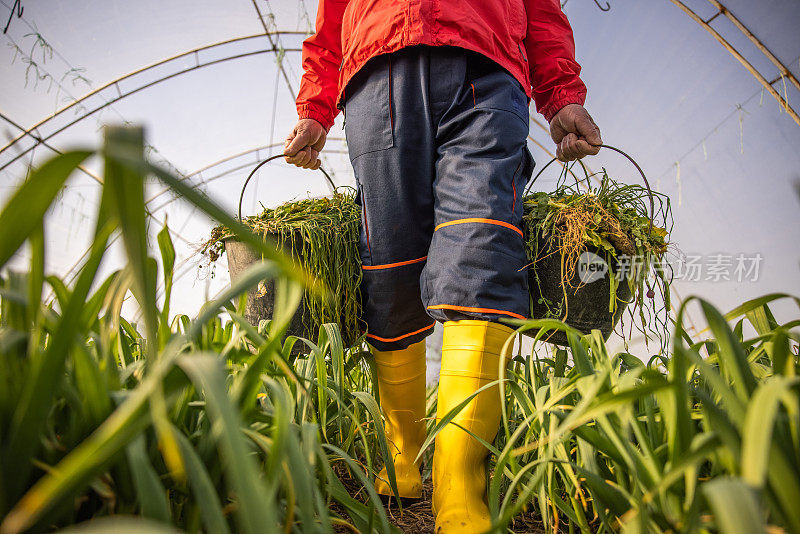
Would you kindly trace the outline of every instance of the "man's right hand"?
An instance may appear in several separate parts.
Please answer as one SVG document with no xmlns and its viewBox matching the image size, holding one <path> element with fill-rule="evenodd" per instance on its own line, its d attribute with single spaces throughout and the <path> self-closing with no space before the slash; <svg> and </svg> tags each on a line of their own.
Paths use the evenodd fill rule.
<svg viewBox="0 0 800 534">
<path fill-rule="evenodd" d="M 325 145 L 327 133 L 324 127 L 316 120 L 307 118 L 299 120 L 291 133 L 286 140 L 284 154 L 288 163 L 293 164 L 299 167 L 314 170 L 320 167 L 319 153 Z"/>
</svg>

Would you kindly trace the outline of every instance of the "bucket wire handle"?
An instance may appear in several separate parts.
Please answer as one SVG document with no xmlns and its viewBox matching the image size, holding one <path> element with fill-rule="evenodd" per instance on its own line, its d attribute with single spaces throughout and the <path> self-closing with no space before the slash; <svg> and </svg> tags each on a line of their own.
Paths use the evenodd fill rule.
<svg viewBox="0 0 800 534">
<path fill-rule="evenodd" d="M 238 219 L 242 221 L 242 204 L 246 188 L 250 181 L 258 170 L 267 163 L 281 157 L 285 157 L 286 155 L 281 153 L 270 157 L 258 164 L 251 172 L 243 184 L 240 195 L 238 206 Z M 335 185 L 328 173 L 320 165 L 319 169 L 324 176 L 332 192 L 335 191 Z"/>
<path fill-rule="evenodd" d="M 602 144 L 598 145 L 590 145 L 592 146 L 602 148 L 606 148 L 616 152 L 622 155 L 632 163 L 640 174 L 647 189 L 650 207 L 650 221 L 648 234 L 652 234 L 653 224 L 653 219 L 655 215 L 654 205 L 655 206 L 653 194 L 648 180 L 644 172 L 637 162 L 629 155 L 620 149 L 609 145 Z M 547 164 L 543 166 L 535 176 L 527 183 L 523 193 L 523 196 L 528 194 L 533 184 L 547 167 L 557 160 L 557 158 L 552 158 Z"/>
</svg>

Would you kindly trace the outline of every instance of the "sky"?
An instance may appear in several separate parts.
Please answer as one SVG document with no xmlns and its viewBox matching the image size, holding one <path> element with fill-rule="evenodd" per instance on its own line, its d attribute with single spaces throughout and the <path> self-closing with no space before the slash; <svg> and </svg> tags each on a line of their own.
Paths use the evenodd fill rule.
<svg viewBox="0 0 800 534">
<path fill-rule="evenodd" d="M 800 128 L 733 56 L 669 0 L 610 0 L 611 9 L 604 13 L 590 0 L 568 0 L 564 8 L 574 29 L 577 54 L 589 92 L 586 106 L 600 127 L 605 142 L 624 149 L 642 165 L 655 189 L 671 197 L 675 223 L 672 240 L 694 266 L 673 284 L 678 296 L 700 295 L 724 310 L 768 292 L 800 292 Z M 243 180 L 256 163 L 281 147 L 254 149 L 283 142 L 296 120 L 293 97 L 264 36 L 229 43 L 184 56 L 117 82 L 38 128 L 54 149 L 99 145 L 102 124 L 127 122 L 145 125 L 150 158 L 174 169 L 234 214 Z M 0 52 L 0 113 L 14 123 L 0 119 L 0 145 L 19 136 L 18 126 L 28 129 L 78 98 L 137 70 L 194 49 L 264 32 L 252 0 L 23 1 L 23 18 L 12 18 Z M 147 186 L 154 234 L 166 220 L 175 234 L 179 275 L 171 309 L 192 315 L 229 282 L 224 258 L 210 269 L 197 252 L 214 224 L 154 183 Z M 47 271 L 64 277 L 71 274 L 88 246 L 100 188 L 92 177 L 80 173 L 73 176 L 47 219 Z M 795 0 L 726 0 L 726 5 L 796 76 L 800 76 L 800 3 Z M 248 215 L 264 207 L 327 192 L 321 174 L 270 163 L 249 191 L 242 210 Z M 268 28 L 289 32 L 308 32 L 317 12 L 315 0 L 254 0 Z M 27 137 L 0 153 L 0 204 L 4 204 L 24 177 L 27 164 L 41 162 L 54 153 L 44 145 L 6 165 L 35 142 Z M 329 135 L 323 162 L 339 185 L 354 184 L 339 116 Z M 770 80 L 779 72 L 724 16 L 711 23 Z M 301 34 L 280 35 L 281 64 L 294 90 L 299 86 Z M 613 177 L 629 183 L 640 180 L 634 170 L 618 156 L 607 151 L 585 161 L 594 171 L 604 166 Z M 716 11 L 707 0 L 686 0 L 686 4 L 707 19 Z M 106 275 L 124 264 L 117 245 L 102 267 Z M 531 123 L 531 138 L 551 150 L 553 145 L 545 131 Z M 790 84 L 775 85 L 800 110 L 800 93 Z M 555 183 L 557 173 L 547 170 L 536 186 L 544 191 Z M 13 1 L 0 0 L 0 23 L 6 25 Z M 551 158 L 531 141 L 533 155 L 540 167 Z M 29 257 L 22 249 L 11 266 L 23 269 Z M 737 281 L 737 257 L 752 271 Z M 95 160 L 87 168 L 100 174 Z M 81 115 L 102 106 L 84 119 Z"/>
</svg>

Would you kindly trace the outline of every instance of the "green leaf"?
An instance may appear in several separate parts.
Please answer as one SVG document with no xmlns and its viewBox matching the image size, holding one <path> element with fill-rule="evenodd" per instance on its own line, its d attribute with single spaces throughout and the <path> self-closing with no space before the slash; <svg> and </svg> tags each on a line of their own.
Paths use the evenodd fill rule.
<svg viewBox="0 0 800 534">
<path fill-rule="evenodd" d="M 75 384 L 82 397 L 82 401 L 91 419 L 92 426 L 99 424 L 113 411 L 113 404 L 109 392 L 106 388 L 106 383 L 95 360 L 87 347 L 79 346 L 72 349 Z"/>
<path fill-rule="evenodd" d="M 773 301 L 786 298 L 793 300 L 800 306 L 800 299 L 791 295 L 784 293 L 774 293 L 753 299 L 744 303 L 725 314 L 725 320 L 730 321 L 759 308 Z"/>
<path fill-rule="evenodd" d="M 315 284 L 313 278 L 307 273 L 288 256 L 278 250 L 271 241 L 255 234 L 246 226 L 227 213 L 224 209 L 194 188 L 169 172 L 156 166 L 145 163 L 135 158 L 124 158 L 118 154 L 117 159 L 133 167 L 137 167 L 143 172 L 150 172 L 181 197 L 226 227 L 235 234 L 238 239 L 248 244 L 265 259 L 275 262 L 280 269 L 285 275 L 309 288 L 314 292 L 321 294 L 322 288 Z"/>
<path fill-rule="evenodd" d="M 278 525 L 273 503 L 266 498 L 265 489 L 259 478 L 259 469 L 249 454 L 240 429 L 241 423 L 239 415 L 228 398 L 223 369 L 214 354 L 195 354 L 179 357 L 178 364 L 203 393 L 210 418 L 219 429 L 218 436 L 220 453 L 227 467 L 225 474 L 231 489 L 236 493 L 238 504 L 236 515 L 238 524 L 242 531 L 248 534 L 256 534 L 275 531 Z"/>
<path fill-rule="evenodd" d="M 187 437 L 177 429 L 172 427 L 183 457 L 187 476 L 195 501 L 199 504 L 199 509 L 208 533 L 226 534 L 230 532 L 216 489 L 205 466 Z"/>
<path fill-rule="evenodd" d="M 396 483 L 396 475 L 393 458 L 393 454 L 390 452 L 388 442 L 386 438 L 384 425 L 382 421 L 380 409 L 377 402 L 372 396 L 365 392 L 356 391 L 351 394 L 364 405 L 371 416 L 376 429 L 376 435 L 380 451 L 384 461 L 384 466 L 387 471 L 388 481 L 391 489 L 395 496 L 399 494 Z"/>
<path fill-rule="evenodd" d="M 157 236 L 162 262 L 164 290 L 164 302 L 160 316 L 159 333 L 160 343 L 163 345 L 169 337 L 170 333 L 169 311 L 173 284 L 174 269 L 176 254 L 166 222 L 164 226 Z"/>
<path fill-rule="evenodd" d="M 714 518 L 721 533 L 726 534 L 756 533 L 765 532 L 765 526 L 761 516 L 761 508 L 756 492 L 740 479 L 731 477 L 721 477 L 703 484 L 702 490 L 714 513 Z"/>
<path fill-rule="evenodd" d="M 135 517 L 128 517 L 117 515 L 117 516 L 98 518 L 63 529 L 57 531 L 57 534 L 106 534 L 110 533 L 119 534 L 175 534 L 180 531 L 172 526 L 146 519 Z"/>
<path fill-rule="evenodd" d="M 47 211 L 67 179 L 77 167 L 92 155 L 91 151 L 79 150 L 64 153 L 47 161 L 32 172 L 28 180 L 20 186 L 7 202 L 0 214 L 0 226 L 3 230 L 0 234 L 0 267 L 3 267 L 30 235 L 39 229 Z"/>
<path fill-rule="evenodd" d="M 742 431 L 742 446 L 741 471 L 742 479 L 754 487 L 761 488 L 765 482 L 770 455 L 773 430 L 778 414 L 779 405 L 784 398 L 789 397 L 789 405 L 793 402 L 797 403 L 798 396 L 791 398 L 791 388 L 800 382 L 798 378 L 792 379 L 778 375 L 767 379 L 763 384 L 759 385 L 749 402 Z"/>
<path fill-rule="evenodd" d="M 121 230 L 129 269 L 133 279 L 132 290 L 144 317 L 148 347 L 151 352 L 156 350 L 157 317 L 156 288 L 152 265 L 149 261 L 145 217 L 146 210 L 144 202 L 144 183 L 145 173 L 140 168 L 127 165 L 119 160 L 135 159 L 143 160 L 144 148 L 144 129 L 131 127 L 106 127 L 103 153 L 105 158 L 105 180 L 104 193 L 109 199 L 108 212 L 117 222 Z"/>
<path fill-rule="evenodd" d="M 746 312 L 746 316 L 759 335 L 764 335 L 773 329 L 773 325 L 771 325 L 766 312 L 766 304 L 753 310 Z"/>
<path fill-rule="evenodd" d="M 380 524 L 380 532 L 388 532 L 393 533 L 399 531 L 392 525 L 390 525 L 384 508 L 381 503 L 380 499 L 375 491 L 373 484 L 367 479 L 359 465 L 348 455 L 343 451 L 337 447 L 329 444 L 322 444 L 323 448 L 331 451 L 345 462 L 350 469 L 357 477 L 365 489 L 369 497 L 372 507 L 368 509 L 370 522 L 373 514 L 377 514 Z M 363 529 L 369 532 L 372 529 Z M 344 502 L 349 502 L 345 499 Z"/>
<path fill-rule="evenodd" d="M 134 485 L 136 489 L 141 516 L 164 522 L 169 522 L 171 517 L 169 505 L 165 490 L 148 457 L 144 436 L 140 435 L 126 447 L 126 453 Z"/>
<path fill-rule="evenodd" d="M 702 309 L 719 347 L 720 366 L 726 374 L 729 374 L 733 387 L 740 399 L 745 400 L 749 398 L 756 386 L 756 382 L 751 370 L 743 347 L 736 339 L 723 316 L 709 303 L 699 298 L 700 305 Z"/>
<path fill-rule="evenodd" d="M 46 420 L 46 414 L 50 411 L 58 383 L 62 380 L 65 360 L 70 349 L 79 333 L 81 314 L 87 297 L 105 251 L 105 246 L 114 227 L 102 217 L 102 206 L 104 201 L 101 200 L 101 210 L 89 256 L 78 277 L 75 288 L 62 312 L 61 319 L 45 350 L 38 359 L 33 362 L 30 373 L 26 378 L 19 401 L 16 406 L 3 460 L 9 464 L 17 466 L 16 476 L 9 483 L 8 492 L 15 500 L 24 488 L 31 468 L 30 458 L 38 451 L 38 436 Z"/>
<path fill-rule="evenodd" d="M 42 221 L 37 229 L 31 233 L 29 238 L 31 247 L 31 268 L 28 274 L 28 324 L 32 326 L 35 334 L 39 335 L 39 320 L 41 309 L 42 292 L 45 278 L 45 238 L 44 223 Z M 34 345 L 39 340 L 34 340 Z"/>
</svg>

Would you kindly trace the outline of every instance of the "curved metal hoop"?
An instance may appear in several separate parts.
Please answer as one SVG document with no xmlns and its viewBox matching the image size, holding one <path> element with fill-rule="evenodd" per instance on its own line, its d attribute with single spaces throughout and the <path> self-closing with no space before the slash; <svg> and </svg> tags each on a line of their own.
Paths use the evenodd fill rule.
<svg viewBox="0 0 800 534">
<path fill-rule="evenodd" d="M 278 158 L 285 157 L 285 155 L 281 153 L 270 157 L 258 164 L 251 172 L 248 176 L 243 185 L 241 191 L 238 206 L 238 219 L 242 221 L 242 205 L 246 187 L 259 169 L 266 164 Z M 320 166 L 319 169 L 321 171 L 330 187 L 332 192 L 335 190 L 335 185 L 328 173 Z"/>
<path fill-rule="evenodd" d="M 618 148 L 609 145 L 602 144 L 598 145 L 592 145 L 593 147 L 606 148 L 621 154 L 631 162 L 640 174 L 647 189 L 648 193 L 650 208 L 650 218 L 649 233 L 652 233 L 653 223 L 653 218 L 655 214 L 653 193 L 648 180 L 644 172 L 640 166 L 630 155 Z M 547 167 L 557 160 L 557 158 L 553 158 L 544 166 L 539 171 L 526 185 L 523 191 L 523 196 L 528 194 L 533 184 Z"/>
<path fill-rule="evenodd" d="M 231 39 L 197 48 L 165 59 L 134 71 L 107 83 L 65 106 L 27 129 L 21 128 L 22 132 L 0 148 L 0 154 L 5 152 L 26 136 L 31 137 L 35 142 L 32 146 L 19 151 L 7 161 L 0 165 L 0 170 L 3 170 L 27 154 L 36 147 L 85 119 L 123 99 L 155 85 L 193 71 L 225 62 L 265 54 L 276 53 L 276 49 L 268 48 L 236 53 L 228 56 L 216 57 L 201 62 L 198 54 L 205 51 L 245 41 L 263 38 L 265 33 Z M 102 103 L 80 113 L 65 124 L 46 134 L 38 134 L 39 129 L 72 108 L 78 106 L 82 107 L 83 102 L 111 88 L 116 88 L 116 96 L 103 99 Z M 123 91 L 120 87 L 120 83 L 138 75 L 185 57 L 195 57 L 194 64 L 181 68 L 155 79 Z M 270 35 L 305 35 L 304 32 L 280 32 L 270 32 Z M 300 48 L 285 48 L 282 52 L 300 52 Z"/>
</svg>

